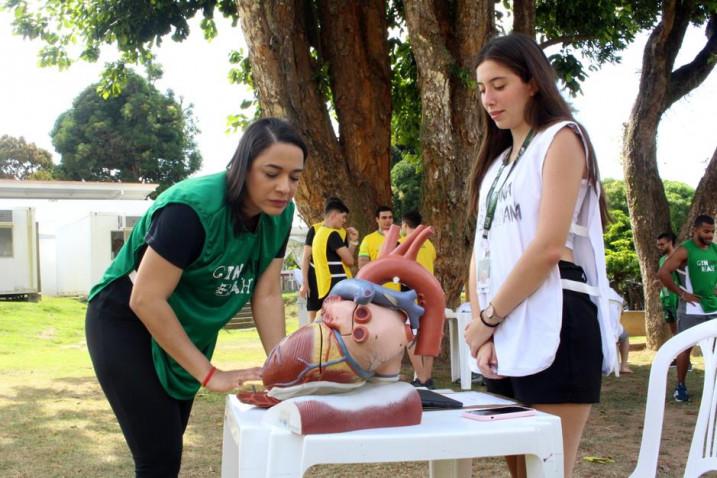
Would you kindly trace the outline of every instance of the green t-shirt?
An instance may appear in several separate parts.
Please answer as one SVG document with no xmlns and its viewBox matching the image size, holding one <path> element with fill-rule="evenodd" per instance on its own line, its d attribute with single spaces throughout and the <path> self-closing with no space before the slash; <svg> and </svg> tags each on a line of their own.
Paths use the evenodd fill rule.
<svg viewBox="0 0 717 478">
<path fill-rule="evenodd" d="M 663 286 L 660 291 L 660 298 L 663 308 L 672 310 L 676 310 L 679 301 L 678 295 L 673 292 L 669 289 Z M 680 282 L 679 274 L 675 270 L 671 275 L 674 283 L 679 286 Z M 660 269 L 664 264 L 668 256 L 666 255 L 660 257 L 659 262 Z"/>
<path fill-rule="evenodd" d="M 189 338 L 209 360 L 212 356 L 219 331 L 245 304 L 251 297 L 257 280 L 279 252 L 290 230 L 295 206 L 291 202 L 281 215 L 271 216 L 261 213 L 255 232 L 245 231 L 235 234 L 231 210 L 226 201 L 226 172 L 181 181 L 162 193 L 135 226 L 129 238 L 98 284 L 90 290 L 89 300 L 93 299 L 103 288 L 116 279 L 127 275 L 138 267 L 142 250 L 154 213 L 169 203 L 180 203 L 190 206 L 197 214 L 205 230 L 205 241 L 199 257 L 183 271 L 180 280 L 168 301 Z M 152 355 L 158 378 L 169 395 L 180 400 L 192 399 L 201 385 L 153 340 Z"/>
<path fill-rule="evenodd" d="M 704 249 L 700 247 L 690 239 L 681 245 L 687 250 L 688 255 L 687 262 L 687 269 L 689 281 L 694 294 L 700 297 L 700 304 L 705 313 L 717 312 L 717 295 L 715 295 L 715 288 L 717 285 L 717 244 L 711 243 Z"/>
</svg>

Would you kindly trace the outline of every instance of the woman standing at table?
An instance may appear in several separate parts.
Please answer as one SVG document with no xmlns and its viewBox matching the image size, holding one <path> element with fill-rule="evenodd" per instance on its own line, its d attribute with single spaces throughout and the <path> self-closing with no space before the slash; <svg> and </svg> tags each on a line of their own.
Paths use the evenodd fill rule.
<svg viewBox="0 0 717 478">
<path fill-rule="evenodd" d="M 575 120 L 555 84 L 555 74 L 543 52 L 532 39 L 519 33 L 491 39 L 479 55 L 476 72 L 484 114 L 483 142 L 470 181 L 472 214 L 477 213 L 477 227 L 470 271 L 470 300 L 475 319 L 466 328 L 465 337 L 491 392 L 502 394 L 561 417 L 563 430 L 565 475 L 572 473 L 579 442 L 591 408 L 599 399 L 602 372 L 612 372 L 615 361 L 615 342 L 607 313 L 607 283 L 603 250 L 601 213 L 605 210 L 601 195 L 596 159 L 586 131 Z M 513 477 L 524 473 L 524 460 L 508 460 Z"/>
<path fill-rule="evenodd" d="M 229 393 L 248 379 L 259 378 L 259 369 L 218 371 L 210 362 L 220 329 L 251 299 L 253 316 L 265 350 L 270 351 L 285 335 L 283 304 L 280 287 L 280 273 L 294 211 L 292 202 L 308 151 L 303 141 L 291 126 L 280 119 L 266 118 L 254 122 L 244 133 L 226 172 L 184 180 L 161 194 L 134 228 L 128 240 L 99 283 L 90 292 L 86 323 L 87 342 L 97 377 L 118 420 L 133 457 L 137 477 L 176 477 L 180 469 L 183 437 L 194 398 L 201 385 L 214 392 Z"/>
</svg>

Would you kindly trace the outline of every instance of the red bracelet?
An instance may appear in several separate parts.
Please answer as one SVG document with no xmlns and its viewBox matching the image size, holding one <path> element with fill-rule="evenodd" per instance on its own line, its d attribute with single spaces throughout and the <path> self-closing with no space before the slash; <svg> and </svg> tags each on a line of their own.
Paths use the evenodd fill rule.
<svg viewBox="0 0 717 478">
<path fill-rule="evenodd" d="M 202 387 L 206 387 L 209 382 L 216 371 L 218 370 L 212 365 L 210 369 L 202 382 Z"/>
</svg>

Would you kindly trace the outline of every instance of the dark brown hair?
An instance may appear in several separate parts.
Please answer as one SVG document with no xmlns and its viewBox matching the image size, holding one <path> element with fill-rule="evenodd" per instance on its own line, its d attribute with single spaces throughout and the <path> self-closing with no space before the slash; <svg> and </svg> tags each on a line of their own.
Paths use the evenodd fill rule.
<svg viewBox="0 0 717 478">
<path fill-rule="evenodd" d="M 392 214 L 392 210 L 391 207 L 383 205 L 377 207 L 375 213 L 375 217 L 378 218 L 380 217 L 381 212 L 391 212 Z"/>
<path fill-rule="evenodd" d="M 703 225 L 714 225 L 715 223 L 714 218 L 711 216 L 704 214 L 700 214 L 695 218 L 693 227 L 698 228 L 702 226 Z"/>
<path fill-rule="evenodd" d="M 329 197 L 325 203 L 324 210 L 324 214 L 327 215 L 332 211 L 337 211 L 341 213 L 350 213 L 349 209 L 342 200 L 336 197 Z"/>
<path fill-rule="evenodd" d="M 256 120 L 246 129 L 241 138 L 234 154 L 227 166 L 227 201 L 230 206 L 235 224 L 235 231 L 239 232 L 242 221 L 249 219 L 242 216 L 241 208 L 245 194 L 245 186 L 247 174 L 255 158 L 272 145 L 278 143 L 293 144 L 302 150 L 305 162 L 308 155 L 308 150 L 302 138 L 292 125 L 282 119 L 271 117 Z"/>
<path fill-rule="evenodd" d="M 402 221 L 406 223 L 409 228 L 413 229 L 417 228 L 422 223 L 422 217 L 420 213 L 416 210 L 410 210 L 412 211 L 405 212 L 402 216 Z"/>
<path fill-rule="evenodd" d="M 526 83 L 532 81 L 537 93 L 529 99 L 524 112 L 526 122 L 533 128 L 540 131 L 560 121 L 572 121 L 577 124 L 587 146 L 588 155 L 587 162 L 589 184 L 600 192 L 600 207 L 604 225 L 608 222 L 607 209 L 604 196 L 601 192 L 598 167 L 593 147 L 585 128 L 576 121 L 568 105 L 561 95 L 556 84 L 556 75 L 546 56 L 533 39 L 526 35 L 518 33 L 512 33 L 508 35 L 493 38 L 483 47 L 474 64 L 476 68 L 485 61 L 490 60 L 507 67 Z M 497 127 L 483 107 L 481 109 L 483 132 L 482 141 L 477 160 L 474 164 L 469 180 L 470 200 L 468 211 L 469 216 L 475 216 L 477 210 L 481 184 L 489 168 L 502 152 L 512 146 L 512 137 L 509 130 L 502 130 Z"/>
</svg>

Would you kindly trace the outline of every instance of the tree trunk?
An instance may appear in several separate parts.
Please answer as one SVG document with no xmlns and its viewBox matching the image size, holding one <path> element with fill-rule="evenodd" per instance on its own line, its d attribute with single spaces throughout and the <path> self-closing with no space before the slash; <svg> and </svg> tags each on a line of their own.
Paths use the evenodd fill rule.
<svg viewBox="0 0 717 478">
<path fill-rule="evenodd" d="M 715 151 L 695 192 L 690 210 L 679 234 L 680 241 L 687 239 L 690 235 L 692 226 L 696 217 L 701 214 L 706 214 L 713 217 L 717 216 L 717 148 Z"/>
<path fill-rule="evenodd" d="M 480 104 L 478 92 L 475 86 L 473 60 L 494 30 L 494 2 L 489 0 L 445 2 L 426 0 L 406 0 L 404 4 L 410 40 L 418 71 L 418 80 L 422 105 L 421 130 L 421 155 L 424 167 L 423 200 L 422 209 L 427 223 L 434 227 L 434 239 L 439 253 L 436 265 L 437 275 L 446 292 L 448 304 L 452 307 L 457 305 L 465 278 L 473 236 L 475 218 L 467 218 L 464 212 L 467 205 L 468 177 L 480 143 Z"/>
<path fill-rule="evenodd" d="M 359 227 L 363 233 L 375 229 L 375 206 L 380 205 L 391 206 L 390 171 L 391 110 L 391 77 L 387 31 L 386 6 L 383 0 L 351 1 L 332 0 L 320 2 L 321 44 L 323 57 L 329 66 L 329 75 L 338 124 L 341 151 L 348 165 L 355 192 L 347 202 L 352 211 L 351 222 L 356 224 L 359 215 L 364 221 Z"/>
<path fill-rule="evenodd" d="M 513 0 L 513 31 L 523 33 L 532 37 L 535 36 L 535 0 Z"/>
<path fill-rule="evenodd" d="M 352 211 L 349 221 L 363 234 L 375 228 L 374 209 L 377 204 L 391 204 L 389 163 L 391 103 L 390 94 L 390 73 L 384 0 L 342 2 L 337 0 L 320 1 L 315 13 L 312 3 L 300 0 L 238 0 L 238 9 L 243 32 L 248 45 L 253 77 L 263 114 L 286 118 L 298 127 L 308 146 L 310 153 L 296 196 L 300 213 L 307 222 L 317 221 L 322 215 L 324 201 L 329 196 L 337 196 L 343 199 Z M 329 75 L 340 135 L 336 135 L 327 105 L 330 100 L 322 89 L 320 69 L 330 64 Z M 321 23 L 320 28 L 316 24 L 316 12 Z"/>
<path fill-rule="evenodd" d="M 664 340 L 664 326 L 659 295 L 660 283 L 655 279 L 659 256 L 655 246 L 656 237 L 662 232 L 670 230 L 669 207 L 657 166 L 656 155 L 656 133 L 662 115 L 672 104 L 701 83 L 715 65 L 710 59 L 716 48 L 714 34 L 710 36 L 706 45 L 693 61 L 673 72 L 674 62 L 695 7 L 695 1 L 669 1 L 664 3 L 661 20 L 650 36 L 645 47 L 639 91 L 624 134 L 623 156 L 626 191 L 637 255 L 639 260 L 644 289 L 647 344 L 649 348 L 656 349 Z"/>
</svg>

